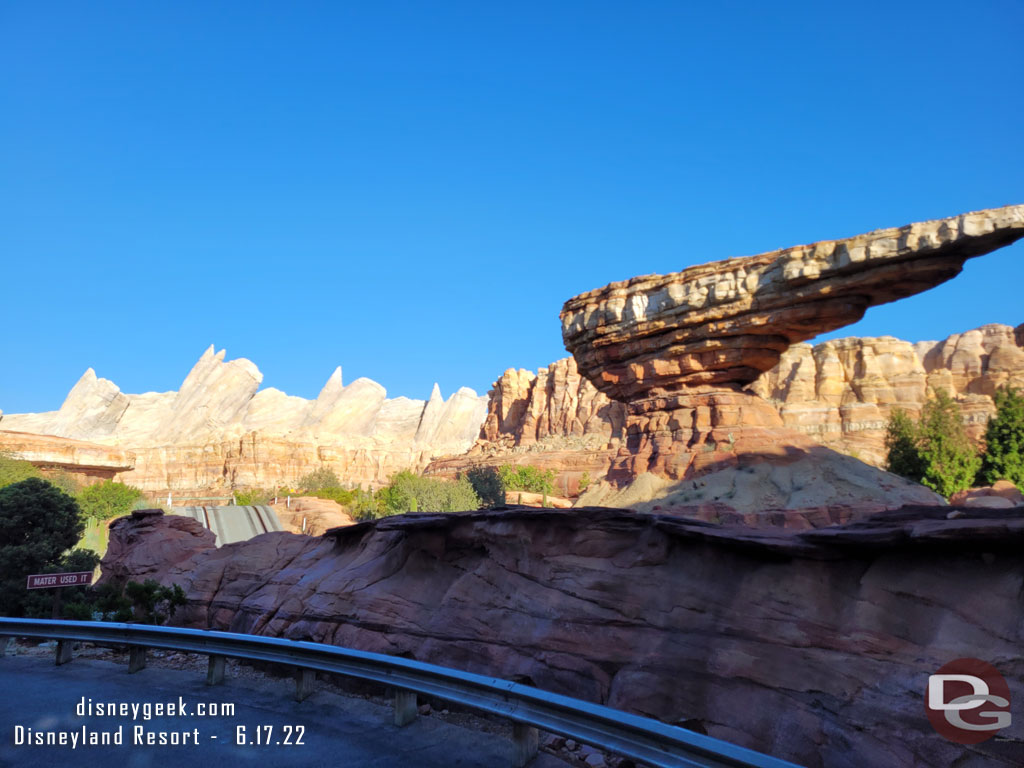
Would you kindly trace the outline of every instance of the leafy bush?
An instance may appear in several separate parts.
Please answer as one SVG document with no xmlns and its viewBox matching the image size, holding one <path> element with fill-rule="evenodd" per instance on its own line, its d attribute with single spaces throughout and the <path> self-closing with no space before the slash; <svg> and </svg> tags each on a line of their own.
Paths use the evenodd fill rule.
<svg viewBox="0 0 1024 768">
<path fill-rule="evenodd" d="M 0 454 L 0 488 L 5 487 L 29 478 L 37 478 L 41 477 L 41 473 L 34 465 L 27 461 L 16 459 L 6 454 Z"/>
<path fill-rule="evenodd" d="M 588 471 L 584 471 L 581 475 L 579 480 L 578 487 L 578 493 L 582 494 L 589 486 L 591 482 L 590 475 Z"/>
<path fill-rule="evenodd" d="M 77 543 L 85 527 L 74 499 L 40 478 L 31 477 L 0 489 L 0 615 L 15 616 L 23 615 L 28 591 L 25 585 L 26 575 L 43 572 L 47 567 L 61 565 L 65 552 Z"/>
<path fill-rule="evenodd" d="M 990 485 L 1001 478 L 1012 482 L 1020 489 L 1024 490 L 1024 392 L 1005 387 L 997 390 L 994 396 L 997 412 L 988 422 L 984 438 L 986 446 L 978 481 Z"/>
<path fill-rule="evenodd" d="M 269 489 L 254 489 L 236 490 L 233 492 L 236 505 L 243 506 L 265 505 L 270 503 L 276 494 Z"/>
<path fill-rule="evenodd" d="M 498 471 L 505 489 L 539 493 L 554 493 L 554 481 L 556 474 L 553 469 L 542 470 L 537 467 L 526 465 L 511 465 L 507 464 L 501 466 Z"/>
<path fill-rule="evenodd" d="M 916 425 L 899 409 L 894 409 L 887 426 L 887 469 L 933 489 L 947 499 L 956 492 L 970 488 L 981 466 L 981 458 L 966 433 L 958 406 L 946 392 L 939 390 L 934 399 L 925 404 L 920 420 Z"/>
<path fill-rule="evenodd" d="M 355 496 L 350 509 L 353 516 L 356 520 L 361 521 L 373 520 L 391 513 L 386 511 L 382 501 L 371 491 L 364 491 L 360 488 L 353 492 Z"/>
<path fill-rule="evenodd" d="M 341 482 L 335 473 L 331 470 L 325 467 L 321 467 L 305 475 L 298 480 L 297 489 L 303 493 L 311 493 L 326 488 L 336 488 L 341 487 Z"/>
<path fill-rule="evenodd" d="M 925 466 L 919 450 L 917 425 L 906 412 L 899 408 L 893 408 L 886 429 L 885 445 L 887 450 L 887 461 L 886 470 L 919 483 L 925 472 Z"/>
<path fill-rule="evenodd" d="M 419 476 L 409 471 L 402 471 L 393 476 L 389 485 L 379 491 L 376 495 L 382 507 L 382 515 L 401 514 L 407 512 L 447 512 L 479 509 L 481 502 L 467 478 L 463 477 L 453 482 Z"/>
<path fill-rule="evenodd" d="M 174 584 L 170 587 L 164 587 L 151 578 L 142 583 L 130 581 L 125 585 L 125 595 L 132 603 L 135 619 L 143 623 L 154 624 L 161 624 L 173 616 L 177 608 L 186 604 L 186 596 L 180 585 Z"/>
<path fill-rule="evenodd" d="M 467 471 L 465 475 L 475 493 L 479 498 L 482 505 L 488 508 L 503 506 L 506 502 L 505 487 L 500 474 L 494 467 L 474 467 Z"/>
<path fill-rule="evenodd" d="M 71 474 L 63 471 L 59 471 L 42 475 L 43 479 L 60 489 L 67 494 L 74 497 L 82 490 L 82 482 Z"/>
<path fill-rule="evenodd" d="M 145 495 L 140 489 L 117 482 L 107 480 L 100 483 L 85 487 L 76 497 L 83 516 L 95 520 L 102 521 L 129 514 L 132 510 L 135 503 L 145 499 Z"/>
<path fill-rule="evenodd" d="M 925 463 L 926 468 L 921 483 L 948 499 L 954 493 L 971 487 L 981 466 L 981 458 L 966 433 L 959 409 L 956 404 L 945 391 L 939 390 L 935 399 L 929 401 L 923 408 L 919 431 L 921 457 Z"/>
</svg>

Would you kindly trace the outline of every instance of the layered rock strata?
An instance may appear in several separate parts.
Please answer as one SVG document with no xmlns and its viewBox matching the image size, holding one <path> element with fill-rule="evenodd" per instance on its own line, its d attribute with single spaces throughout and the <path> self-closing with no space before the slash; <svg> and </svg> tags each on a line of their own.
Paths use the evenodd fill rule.
<svg viewBox="0 0 1024 768">
<path fill-rule="evenodd" d="M 561 312 L 563 339 L 583 375 L 610 398 L 626 402 L 674 395 L 696 385 L 746 385 L 776 365 L 789 346 L 860 320 L 867 308 L 919 293 L 957 276 L 966 260 L 992 251 L 1024 237 L 1024 204 L 876 231 L 846 239 L 828 241 L 701 265 L 667 275 L 648 275 L 614 283 L 567 300 Z"/>
<path fill-rule="evenodd" d="M 786 426 L 769 402 L 742 389 L 777 364 L 790 345 L 861 319 L 866 308 L 920 292 L 958 275 L 965 260 L 1024 238 L 1024 206 L 1010 206 L 758 255 L 699 266 L 665 276 L 645 276 L 613 284 L 568 300 L 562 310 L 563 337 L 580 370 L 601 392 L 628 405 L 626 437 L 610 467 L 606 483 L 587 492 L 582 503 L 623 503 L 619 493 L 645 475 L 679 482 L 718 468 L 736 469 L 753 460 L 808 465 L 804 475 L 818 487 L 805 495 L 822 504 L 832 503 L 837 481 L 844 492 L 858 487 L 863 470 L 855 461 L 838 454 L 827 459 L 836 480 L 812 479 L 814 463 L 821 461 L 820 449 L 812 456 L 808 436 Z M 895 494 L 905 502 L 915 491 L 907 486 Z M 681 489 L 675 486 L 655 491 L 663 497 Z M 878 485 L 896 482 L 878 475 Z"/>
<path fill-rule="evenodd" d="M 159 492 L 221 487 L 267 487 L 294 483 L 313 468 L 328 467 L 348 482 L 376 486 L 386 483 L 391 474 L 402 469 L 423 469 L 433 456 L 463 452 L 473 444 L 485 415 L 487 399 L 464 387 L 445 400 L 436 384 L 428 401 L 403 398 L 388 399 L 383 386 L 364 377 L 344 386 L 340 367 L 334 371 L 315 401 L 289 396 L 275 388 L 259 389 L 263 374 L 247 359 L 225 361 L 225 350 L 215 353 L 212 345 L 194 366 L 178 391 L 134 395 L 122 393 L 113 382 L 99 377 L 89 368 L 56 412 L 2 416 L 3 427 L 73 439 L 84 438 L 135 452 L 135 470 L 122 479 L 144 489 Z"/>
<path fill-rule="evenodd" d="M 928 675 L 952 659 L 981 656 L 1008 679 L 1012 701 L 1024 697 L 1024 618 L 1019 597 L 1024 586 L 1024 511 L 917 508 L 881 515 L 864 522 L 796 532 L 733 528 L 623 510 L 591 509 L 402 516 L 343 528 L 321 539 L 276 532 L 217 549 L 196 521 L 166 517 L 129 517 L 113 522 L 103 580 L 153 579 L 184 586 L 189 604 L 174 617 L 185 625 L 316 641 L 409 657 L 533 685 L 673 722 L 696 720 L 712 735 L 806 765 L 857 768 L 868 765 L 1018 765 L 1022 722 L 981 745 L 960 746 L 935 735 L 925 716 L 923 700 Z"/>
<path fill-rule="evenodd" d="M 67 472 L 86 482 L 92 482 L 114 478 L 117 474 L 131 471 L 135 464 L 135 453 L 91 442 L 59 438 L 51 436 L 11 431 L 0 431 L 0 454 L 12 456 L 32 463 L 44 471 Z"/>
</svg>

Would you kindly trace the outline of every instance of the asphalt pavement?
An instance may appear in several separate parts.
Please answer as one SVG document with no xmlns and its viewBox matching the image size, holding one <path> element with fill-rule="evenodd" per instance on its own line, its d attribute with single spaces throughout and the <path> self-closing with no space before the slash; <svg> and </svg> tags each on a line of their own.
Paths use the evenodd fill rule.
<svg viewBox="0 0 1024 768">
<path fill-rule="evenodd" d="M 293 680 L 228 678 L 223 685 L 207 686 L 205 676 L 195 672 L 153 667 L 129 675 L 126 665 L 104 660 L 79 658 L 57 668 L 51 655 L 0 657 L 0 767 L 49 768 L 56 766 L 124 766 L 128 768 L 184 767 L 213 768 L 296 766 L 343 768 L 439 767 L 496 768 L 509 765 L 512 753 L 511 726 L 496 734 L 463 727 L 433 716 L 419 717 L 403 728 L 394 726 L 392 707 L 366 698 L 319 689 L 303 702 L 295 702 Z M 541 753 L 530 768 L 566 768 L 568 764 L 549 754 Z"/>
</svg>

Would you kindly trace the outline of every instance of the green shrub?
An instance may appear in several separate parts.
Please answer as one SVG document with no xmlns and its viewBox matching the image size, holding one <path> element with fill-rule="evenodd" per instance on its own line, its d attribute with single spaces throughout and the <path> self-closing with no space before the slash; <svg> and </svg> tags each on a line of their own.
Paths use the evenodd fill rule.
<svg viewBox="0 0 1024 768">
<path fill-rule="evenodd" d="M 932 489 L 947 499 L 956 492 L 970 488 L 981 466 L 982 460 L 966 433 L 958 406 L 945 391 L 938 391 L 935 398 L 924 404 L 920 421 L 915 425 L 900 409 L 894 409 L 887 426 L 887 469 Z"/>
<path fill-rule="evenodd" d="M 267 505 L 271 502 L 275 495 L 274 491 L 263 489 L 253 489 L 237 490 L 233 491 L 236 505 L 241 506 Z"/>
<path fill-rule="evenodd" d="M 382 515 L 399 514 L 412 511 L 425 512 L 446 512 L 480 509 L 481 502 L 468 479 L 464 476 L 453 482 L 419 476 L 407 470 L 400 472 L 393 476 L 389 485 L 379 491 L 376 495 L 382 506 Z"/>
<path fill-rule="evenodd" d="M 297 491 L 308 494 L 326 488 L 337 488 L 341 486 L 341 482 L 335 473 L 331 470 L 325 467 L 321 467 L 307 474 L 300 478 L 297 484 Z"/>
<path fill-rule="evenodd" d="M 74 497 L 82 490 L 83 486 L 82 482 L 72 474 L 63 471 L 59 471 L 42 475 L 43 479 L 60 489 L 67 494 Z"/>
<path fill-rule="evenodd" d="M 351 513 L 354 518 L 359 521 L 373 520 L 391 513 L 386 511 L 381 500 L 371 491 L 364 491 L 360 488 L 353 492 L 355 496 L 351 506 Z"/>
<path fill-rule="evenodd" d="M 1013 483 L 1020 489 L 1024 490 L 1024 392 L 1005 387 L 997 390 L 994 396 L 997 412 L 988 422 L 984 438 L 985 450 L 978 482 L 989 485 L 1000 479 L 1006 479 Z"/>
<path fill-rule="evenodd" d="M 134 618 L 142 623 L 155 624 L 162 624 L 174 615 L 176 609 L 186 603 L 186 596 L 180 585 L 174 584 L 170 587 L 164 587 L 151 578 L 142 583 L 130 581 L 126 584 L 124 594 L 132 604 Z"/>
<path fill-rule="evenodd" d="M 581 475 L 578 485 L 578 493 L 582 494 L 589 487 L 591 480 L 590 476 L 588 471 L 584 471 Z"/>
<path fill-rule="evenodd" d="M 945 391 L 940 390 L 935 398 L 925 404 L 919 426 L 920 452 L 926 468 L 921 482 L 947 499 L 956 492 L 970 488 L 981 466 L 981 458 L 965 431 L 960 411 L 956 404 Z"/>
<path fill-rule="evenodd" d="M 102 521 L 129 514 L 136 503 L 145 499 L 145 495 L 140 489 L 117 482 L 107 480 L 100 483 L 88 486 L 77 495 L 77 500 L 83 516 L 93 520 Z"/>
<path fill-rule="evenodd" d="M 34 465 L 27 461 L 16 459 L 9 455 L 5 454 L 0 454 L 0 488 L 5 487 L 29 478 L 37 478 L 41 477 L 41 473 Z"/>
<path fill-rule="evenodd" d="M 887 425 L 885 443 L 887 451 L 887 459 L 886 470 L 919 483 L 925 474 L 925 466 L 918 445 L 918 432 L 916 424 L 905 411 L 899 408 L 893 408 Z"/>
<path fill-rule="evenodd" d="M 543 470 L 537 467 L 526 465 L 511 465 L 507 464 L 501 466 L 498 471 L 505 489 L 530 492 L 554 494 L 554 481 L 556 474 L 553 469 Z"/>
<path fill-rule="evenodd" d="M 491 508 L 505 505 L 506 501 L 505 487 L 500 474 L 494 467 L 474 467 L 466 472 L 465 476 L 484 507 Z"/>
<path fill-rule="evenodd" d="M 77 543 L 85 527 L 75 500 L 54 486 L 37 477 L 31 477 L 0 489 L 0 615 L 23 616 L 28 592 L 25 581 L 27 575 L 43 572 L 48 567 L 61 565 L 67 551 Z"/>
</svg>

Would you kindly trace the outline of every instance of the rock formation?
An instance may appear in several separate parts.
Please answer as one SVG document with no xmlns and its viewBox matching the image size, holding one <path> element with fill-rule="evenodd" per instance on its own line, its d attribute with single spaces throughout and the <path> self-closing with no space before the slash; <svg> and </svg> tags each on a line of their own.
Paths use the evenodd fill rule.
<svg viewBox="0 0 1024 768">
<path fill-rule="evenodd" d="M 49 471 L 69 473 L 88 483 L 115 478 L 117 474 L 131 471 L 135 463 L 135 454 L 97 443 L 12 431 L 0 431 L 0 454 L 10 455 L 29 462 L 42 469 L 44 474 Z"/>
<path fill-rule="evenodd" d="M 966 260 L 989 252 L 1024 238 L 1024 204 L 876 231 L 843 240 L 828 241 L 697 266 L 670 275 L 649 275 L 618 282 L 568 300 L 561 311 L 563 338 L 581 373 L 612 399 L 630 402 L 679 394 L 699 385 L 748 384 L 777 364 L 782 354 L 793 344 L 859 321 L 867 308 L 919 293 L 957 276 Z"/>
<path fill-rule="evenodd" d="M 1022 725 L 1017 722 L 999 738 L 974 746 L 958 746 L 933 733 L 922 706 L 927 677 L 953 658 L 981 656 L 1007 678 L 1014 702 L 1024 698 L 1024 626 L 1020 598 L 1024 580 L 1022 511 L 932 508 L 886 513 L 861 523 L 798 531 L 732 528 L 622 510 L 588 509 L 401 516 L 344 528 L 320 539 L 275 532 L 217 550 L 197 522 L 182 518 L 135 516 L 113 522 L 104 581 L 151 578 L 184 586 L 189 604 L 174 618 L 189 626 L 310 640 L 393 654 L 526 683 L 673 722 L 696 720 L 712 735 L 814 768 L 857 768 L 886 765 L 1019 765 Z"/>
<path fill-rule="evenodd" d="M 769 400 L 779 411 L 785 426 L 813 437 L 819 443 L 877 465 L 885 464 L 884 431 L 893 406 L 901 408 L 916 418 L 931 394 L 942 389 L 957 400 L 970 435 L 980 439 L 988 419 L 995 411 L 992 395 L 999 386 L 1024 387 L 1024 324 L 1015 328 L 993 324 L 952 336 L 941 342 L 906 342 L 891 337 L 838 339 L 814 345 L 797 344 L 783 354 L 779 364 L 756 380 L 749 390 Z"/>
<path fill-rule="evenodd" d="M 215 353 L 212 345 L 194 366 L 177 392 L 122 394 L 116 385 L 88 370 L 71 391 L 58 412 L 2 416 L 2 427 L 64 438 L 93 440 L 108 446 L 130 449 L 135 452 L 135 470 L 119 478 L 151 492 L 184 491 L 216 487 L 269 487 L 296 482 L 303 474 L 322 466 L 335 470 L 346 482 L 377 486 L 401 469 L 423 469 L 433 456 L 464 452 L 476 438 L 486 410 L 486 399 L 463 387 L 445 401 L 436 386 L 429 402 L 405 398 L 387 399 L 384 387 L 364 377 L 344 386 L 340 367 L 333 373 L 314 402 L 272 389 L 259 390 L 263 376 L 252 362 L 242 359 L 225 362 L 225 350 Z"/>
<path fill-rule="evenodd" d="M 884 428 L 894 405 L 915 416 L 937 389 L 946 390 L 956 399 L 969 433 L 977 439 L 995 409 L 991 394 L 1001 385 L 1024 388 L 1024 324 L 1016 328 L 995 324 L 951 336 L 944 341 L 911 343 L 890 337 L 837 339 L 812 346 L 801 342 L 784 353 L 779 363 L 745 389 L 764 398 L 780 416 L 782 425 L 818 443 L 876 466 L 885 466 Z M 564 358 L 535 373 L 510 369 L 493 386 L 481 438 L 467 454 L 434 460 L 427 471 L 448 477 L 477 464 L 530 463 L 559 472 L 558 486 L 573 489 L 583 471 L 595 480 L 608 472 L 624 436 L 627 405 L 610 399 L 577 373 L 574 358 Z M 572 397 L 563 397 L 550 383 L 554 373 L 567 380 Z"/>
<path fill-rule="evenodd" d="M 815 486 L 784 489 L 786 507 L 813 500 L 815 506 L 836 504 L 863 485 L 863 470 L 854 459 L 837 454 L 828 457 L 831 479 L 814 478 L 815 469 L 826 457 L 806 435 L 789 428 L 769 401 L 741 389 L 775 366 L 790 345 L 859 320 L 867 308 L 918 293 L 958 275 L 965 260 L 1024 238 L 1024 206 L 1010 206 L 856 236 L 699 266 L 665 276 L 645 276 L 613 284 L 568 300 L 562 310 L 563 337 L 580 370 L 601 392 L 628 405 L 626 437 L 607 475 L 608 483 L 590 489 L 582 502 L 623 504 L 622 489 L 650 476 L 643 486 L 662 498 L 682 489 L 677 483 L 702 474 L 747 467 L 764 460 L 779 466 L 795 466 Z M 895 494 L 906 504 L 916 491 L 908 485 Z M 900 483 L 878 475 L 877 484 Z M 634 487 L 630 501 L 642 501 Z M 662 480 L 678 482 L 668 488 Z"/>
</svg>

